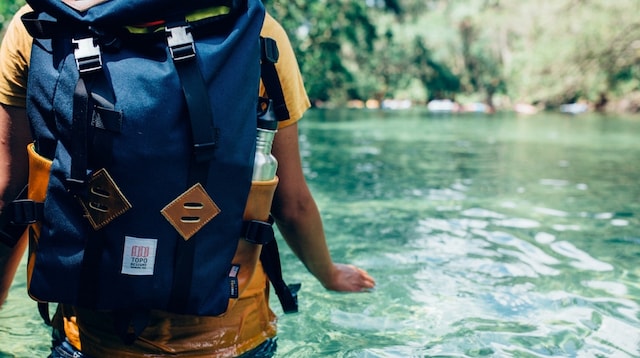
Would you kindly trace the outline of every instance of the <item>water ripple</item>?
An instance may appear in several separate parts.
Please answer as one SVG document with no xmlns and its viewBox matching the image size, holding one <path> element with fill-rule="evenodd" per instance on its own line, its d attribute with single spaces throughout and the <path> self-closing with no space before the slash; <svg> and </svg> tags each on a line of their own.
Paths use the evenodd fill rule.
<svg viewBox="0 0 640 358">
<path fill-rule="evenodd" d="M 586 252 L 577 248 L 575 245 L 567 241 L 557 241 L 550 244 L 550 247 L 557 253 L 574 260 L 570 263 L 572 266 L 582 270 L 603 271 L 609 271 L 613 270 L 613 266 L 608 263 L 600 261 L 592 257 Z"/>
<path fill-rule="evenodd" d="M 494 221 L 494 224 L 500 226 L 504 227 L 519 228 L 525 229 L 536 228 L 540 227 L 540 223 L 536 220 L 524 218 L 509 218 L 507 219 Z"/>
</svg>

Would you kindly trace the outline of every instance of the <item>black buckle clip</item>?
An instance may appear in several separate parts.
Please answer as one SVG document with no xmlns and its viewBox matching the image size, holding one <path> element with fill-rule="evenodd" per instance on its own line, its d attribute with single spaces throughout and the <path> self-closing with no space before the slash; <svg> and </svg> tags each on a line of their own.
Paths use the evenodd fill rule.
<svg viewBox="0 0 640 358">
<path fill-rule="evenodd" d="M 29 199 L 16 199 L 15 201 L 8 203 L 2 215 L 0 215 L 0 242 L 10 247 L 14 247 L 18 242 L 29 224 L 32 224 L 42 219 L 43 213 L 43 203 L 39 203 Z"/>
<path fill-rule="evenodd" d="M 270 215 L 267 222 L 256 220 L 252 220 L 245 222 L 244 233 L 244 239 L 249 242 L 253 244 L 258 244 L 262 245 L 266 244 L 275 239 L 275 236 L 273 228 L 273 219 Z"/>
<path fill-rule="evenodd" d="M 41 219 L 42 215 L 42 203 L 38 203 L 32 200 L 28 199 L 19 199 L 14 201 L 10 204 L 11 206 L 12 214 L 8 222 L 13 225 L 27 225 L 35 223 Z"/>
</svg>

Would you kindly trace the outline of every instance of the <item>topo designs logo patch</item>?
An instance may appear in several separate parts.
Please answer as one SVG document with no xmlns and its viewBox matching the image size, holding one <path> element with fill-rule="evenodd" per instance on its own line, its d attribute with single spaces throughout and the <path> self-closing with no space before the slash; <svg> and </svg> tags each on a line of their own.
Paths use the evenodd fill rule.
<svg viewBox="0 0 640 358">
<path fill-rule="evenodd" d="M 131 275 L 153 275 L 156 255 L 157 239 L 148 239 L 126 236 L 125 241 L 121 273 Z"/>
</svg>

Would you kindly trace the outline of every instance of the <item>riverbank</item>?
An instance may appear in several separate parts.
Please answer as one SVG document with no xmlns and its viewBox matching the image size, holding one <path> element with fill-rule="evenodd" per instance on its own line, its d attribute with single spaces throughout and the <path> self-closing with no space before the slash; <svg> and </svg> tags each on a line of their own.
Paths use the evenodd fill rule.
<svg viewBox="0 0 640 358">
<path fill-rule="evenodd" d="M 582 100 L 571 103 L 559 104 L 515 102 L 505 97 L 497 97 L 492 105 L 480 101 L 466 100 L 455 101 L 448 99 L 439 99 L 426 102 L 407 99 L 388 99 L 380 100 L 370 99 L 365 101 L 361 100 L 351 100 L 344 103 L 338 103 L 331 101 L 313 101 L 314 107 L 328 109 L 342 108 L 357 109 L 373 109 L 400 110 L 414 108 L 426 108 L 433 112 L 444 113 L 482 113 L 489 114 L 499 112 L 514 112 L 525 115 L 531 115 L 546 111 L 557 111 L 568 114 L 574 115 L 593 112 L 598 113 L 621 114 L 640 114 L 640 90 L 612 100 L 604 98 L 596 102 Z"/>
</svg>

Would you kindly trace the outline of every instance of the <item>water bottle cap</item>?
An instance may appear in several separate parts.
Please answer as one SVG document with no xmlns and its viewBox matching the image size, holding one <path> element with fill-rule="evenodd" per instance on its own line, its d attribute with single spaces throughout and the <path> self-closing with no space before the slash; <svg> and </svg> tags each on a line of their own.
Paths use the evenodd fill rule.
<svg viewBox="0 0 640 358">
<path fill-rule="evenodd" d="M 267 99 L 261 98 L 259 103 L 257 119 L 257 124 L 258 128 L 268 130 L 276 130 L 278 126 L 278 122 L 276 118 L 275 114 L 273 110 L 273 103 L 271 99 Z"/>
</svg>

